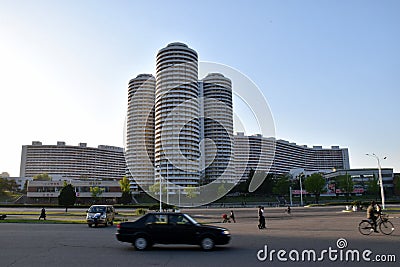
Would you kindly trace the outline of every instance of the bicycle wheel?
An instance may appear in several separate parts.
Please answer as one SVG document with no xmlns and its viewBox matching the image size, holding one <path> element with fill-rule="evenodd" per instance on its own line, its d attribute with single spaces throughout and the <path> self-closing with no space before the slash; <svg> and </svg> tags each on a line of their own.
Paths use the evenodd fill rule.
<svg viewBox="0 0 400 267">
<path fill-rule="evenodd" d="M 390 235 L 394 230 L 394 226 L 393 225 L 390 221 L 386 220 L 384 221 L 383 221 L 379 224 L 379 228 L 382 233 L 386 235 Z"/>
<path fill-rule="evenodd" d="M 360 222 L 358 228 L 360 233 L 364 235 L 369 235 L 374 231 L 373 227 L 370 223 L 369 221 L 365 220 L 364 220 Z"/>
</svg>

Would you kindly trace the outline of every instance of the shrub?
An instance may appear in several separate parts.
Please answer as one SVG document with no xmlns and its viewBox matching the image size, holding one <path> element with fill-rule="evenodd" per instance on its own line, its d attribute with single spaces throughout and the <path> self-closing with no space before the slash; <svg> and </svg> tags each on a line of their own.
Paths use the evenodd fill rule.
<svg viewBox="0 0 400 267">
<path fill-rule="evenodd" d="M 135 215 L 142 215 L 146 214 L 146 210 L 142 208 L 139 208 L 135 210 Z"/>
</svg>

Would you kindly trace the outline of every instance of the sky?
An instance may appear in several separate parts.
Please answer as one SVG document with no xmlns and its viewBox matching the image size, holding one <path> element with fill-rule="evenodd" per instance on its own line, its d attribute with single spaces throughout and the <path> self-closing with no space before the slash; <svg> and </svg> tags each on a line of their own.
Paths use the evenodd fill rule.
<svg viewBox="0 0 400 267">
<path fill-rule="evenodd" d="M 250 1 L 121 1 L 44 1 L 0 0 L 0 172 L 8 172 L 12 176 L 19 176 L 21 147 L 38 140 L 45 144 L 54 144 L 61 140 L 72 146 L 82 142 L 93 148 L 99 145 L 123 146 L 123 129 L 127 106 L 127 82 L 141 73 L 155 73 L 155 57 L 158 51 L 169 43 L 179 41 L 187 44 L 198 52 L 200 61 L 209 61 L 227 65 L 238 70 L 254 82 L 265 96 L 274 118 L 276 137 L 303 145 L 341 146 L 349 148 L 351 168 L 376 168 L 378 161 L 364 154 L 375 153 L 381 160 L 382 167 L 394 168 L 394 172 L 400 172 L 399 108 L 400 84 L 400 1 L 343 0 L 321 1 L 302 0 Z"/>
</svg>

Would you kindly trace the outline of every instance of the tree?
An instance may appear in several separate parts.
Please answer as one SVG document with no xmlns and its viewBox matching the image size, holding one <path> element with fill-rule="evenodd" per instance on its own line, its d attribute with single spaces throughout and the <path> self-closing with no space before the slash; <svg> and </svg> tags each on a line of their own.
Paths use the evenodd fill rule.
<svg viewBox="0 0 400 267">
<path fill-rule="evenodd" d="M 130 190 L 130 181 L 125 175 L 119 182 L 121 189 L 122 193 L 121 202 L 123 204 L 128 204 L 131 202 L 132 198 L 132 196 Z"/>
<path fill-rule="evenodd" d="M 319 173 L 313 173 L 313 174 L 306 178 L 304 182 L 305 188 L 307 192 L 314 194 L 315 198 L 315 202 L 318 203 L 319 199 L 321 193 L 325 192 L 326 181 L 324 177 Z"/>
<path fill-rule="evenodd" d="M 94 200 L 95 203 L 99 201 L 98 200 L 102 194 L 104 190 L 103 188 L 97 187 L 90 187 L 90 189 L 91 195 Z"/>
<path fill-rule="evenodd" d="M 125 175 L 119 182 L 121 189 L 122 192 L 130 192 L 130 181 Z"/>
<path fill-rule="evenodd" d="M 34 176 L 33 179 L 35 181 L 51 181 L 52 179 L 52 178 L 49 174 L 45 173 L 41 174 L 39 174 Z"/>
<path fill-rule="evenodd" d="M 3 172 L 0 174 L 0 178 L 9 178 L 10 176 L 8 172 Z"/>
<path fill-rule="evenodd" d="M 7 191 L 7 180 L 3 178 L 0 178 L 0 194 L 4 194 L 5 191 Z"/>
<path fill-rule="evenodd" d="M 28 184 L 28 180 L 25 180 L 23 187 L 21 191 L 22 193 L 26 194 L 27 192 Z"/>
<path fill-rule="evenodd" d="M 68 207 L 70 207 L 74 205 L 76 201 L 76 193 L 72 185 L 71 184 L 67 184 L 64 180 L 64 185 L 60 192 L 59 196 L 58 197 L 58 204 L 65 207 L 65 212 L 69 211 L 68 210 Z"/>
<path fill-rule="evenodd" d="M 272 194 L 272 190 L 275 182 L 273 178 L 275 176 L 272 174 L 267 174 L 261 185 L 253 192 L 256 195 L 268 195 Z M 265 175 L 265 172 L 264 174 L 261 172 L 256 172 L 255 175 Z"/>
<path fill-rule="evenodd" d="M 367 193 L 370 195 L 375 196 L 375 200 L 377 200 L 377 196 L 379 192 L 380 188 L 379 187 L 379 182 L 376 176 L 374 174 L 372 178 L 373 179 L 369 179 L 366 184 L 367 186 Z"/>
<path fill-rule="evenodd" d="M 161 183 L 157 182 L 156 183 L 150 186 L 149 187 L 149 191 L 155 194 L 159 194 L 160 190 L 160 184 Z M 161 187 L 162 194 L 165 193 L 166 193 L 166 187 L 167 186 L 163 185 Z"/>
<path fill-rule="evenodd" d="M 12 192 L 15 192 L 19 190 L 19 186 L 18 185 L 14 179 L 10 179 L 12 180 L 8 180 L 8 190 Z"/>
<path fill-rule="evenodd" d="M 353 192 L 354 188 L 354 184 L 353 180 L 351 176 L 347 174 L 343 175 L 341 175 L 336 178 L 336 188 L 342 190 L 340 191 L 346 194 L 346 201 L 349 201 L 350 194 Z"/>
<path fill-rule="evenodd" d="M 190 199 L 196 197 L 196 188 L 192 186 L 187 186 L 189 187 L 185 187 L 184 190 L 184 191 L 186 195 L 186 197 Z"/>
<path fill-rule="evenodd" d="M 217 192 L 217 194 L 219 198 L 223 196 L 227 193 L 227 191 L 223 183 L 218 187 Z"/>
<path fill-rule="evenodd" d="M 245 194 L 245 195 L 249 193 L 249 186 L 252 178 L 255 172 L 254 169 L 251 168 L 249 172 L 249 174 L 246 180 L 242 181 L 240 181 L 233 187 L 231 191 L 232 193 L 236 193 L 236 192 L 241 194 Z"/>
<path fill-rule="evenodd" d="M 290 175 L 286 175 L 279 177 L 275 182 L 275 184 L 273 188 L 273 193 L 277 195 L 282 196 L 286 195 L 289 192 L 290 184 L 291 186 L 290 177 L 291 179 Z"/>
<path fill-rule="evenodd" d="M 18 191 L 18 185 L 15 180 L 11 179 L 10 180 L 5 178 L 0 178 L 0 194 L 4 194 L 6 192 L 4 191 L 14 192 Z"/>
<path fill-rule="evenodd" d="M 393 182 L 394 186 L 394 194 L 396 195 L 400 195 L 400 175 L 395 175 Z"/>
</svg>

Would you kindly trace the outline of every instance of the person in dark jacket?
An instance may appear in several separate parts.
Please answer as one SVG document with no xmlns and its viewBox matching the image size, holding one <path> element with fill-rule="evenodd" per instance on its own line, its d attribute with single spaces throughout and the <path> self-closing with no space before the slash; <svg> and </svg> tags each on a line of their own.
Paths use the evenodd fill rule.
<svg viewBox="0 0 400 267">
<path fill-rule="evenodd" d="M 264 229 L 266 228 L 265 223 L 264 211 L 264 207 L 260 206 L 259 207 L 258 213 L 259 217 L 259 223 L 258 228 L 260 229 Z"/>
<path fill-rule="evenodd" d="M 233 210 L 231 210 L 230 215 L 230 220 L 231 218 L 233 222 L 236 223 L 235 216 Z"/>
<path fill-rule="evenodd" d="M 46 219 L 46 211 L 44 207 L 43 207 L 41 211 L 41 213 L 39 217 L 39 221 L 42 217 L 45 221 Z"/>
<path fill-rule="evenodd" d="M 379 216 L 380 211 L 380 207 L 376 205 L 375 201 L 372 201 L 368 208 L 367 209 L 367 219 L 371 220 L 373 222 L 374 228 L 374 232 L 378 232 L 377 229 L 377 222 L 376 224 L 377 219 Z"/>
</svg>

